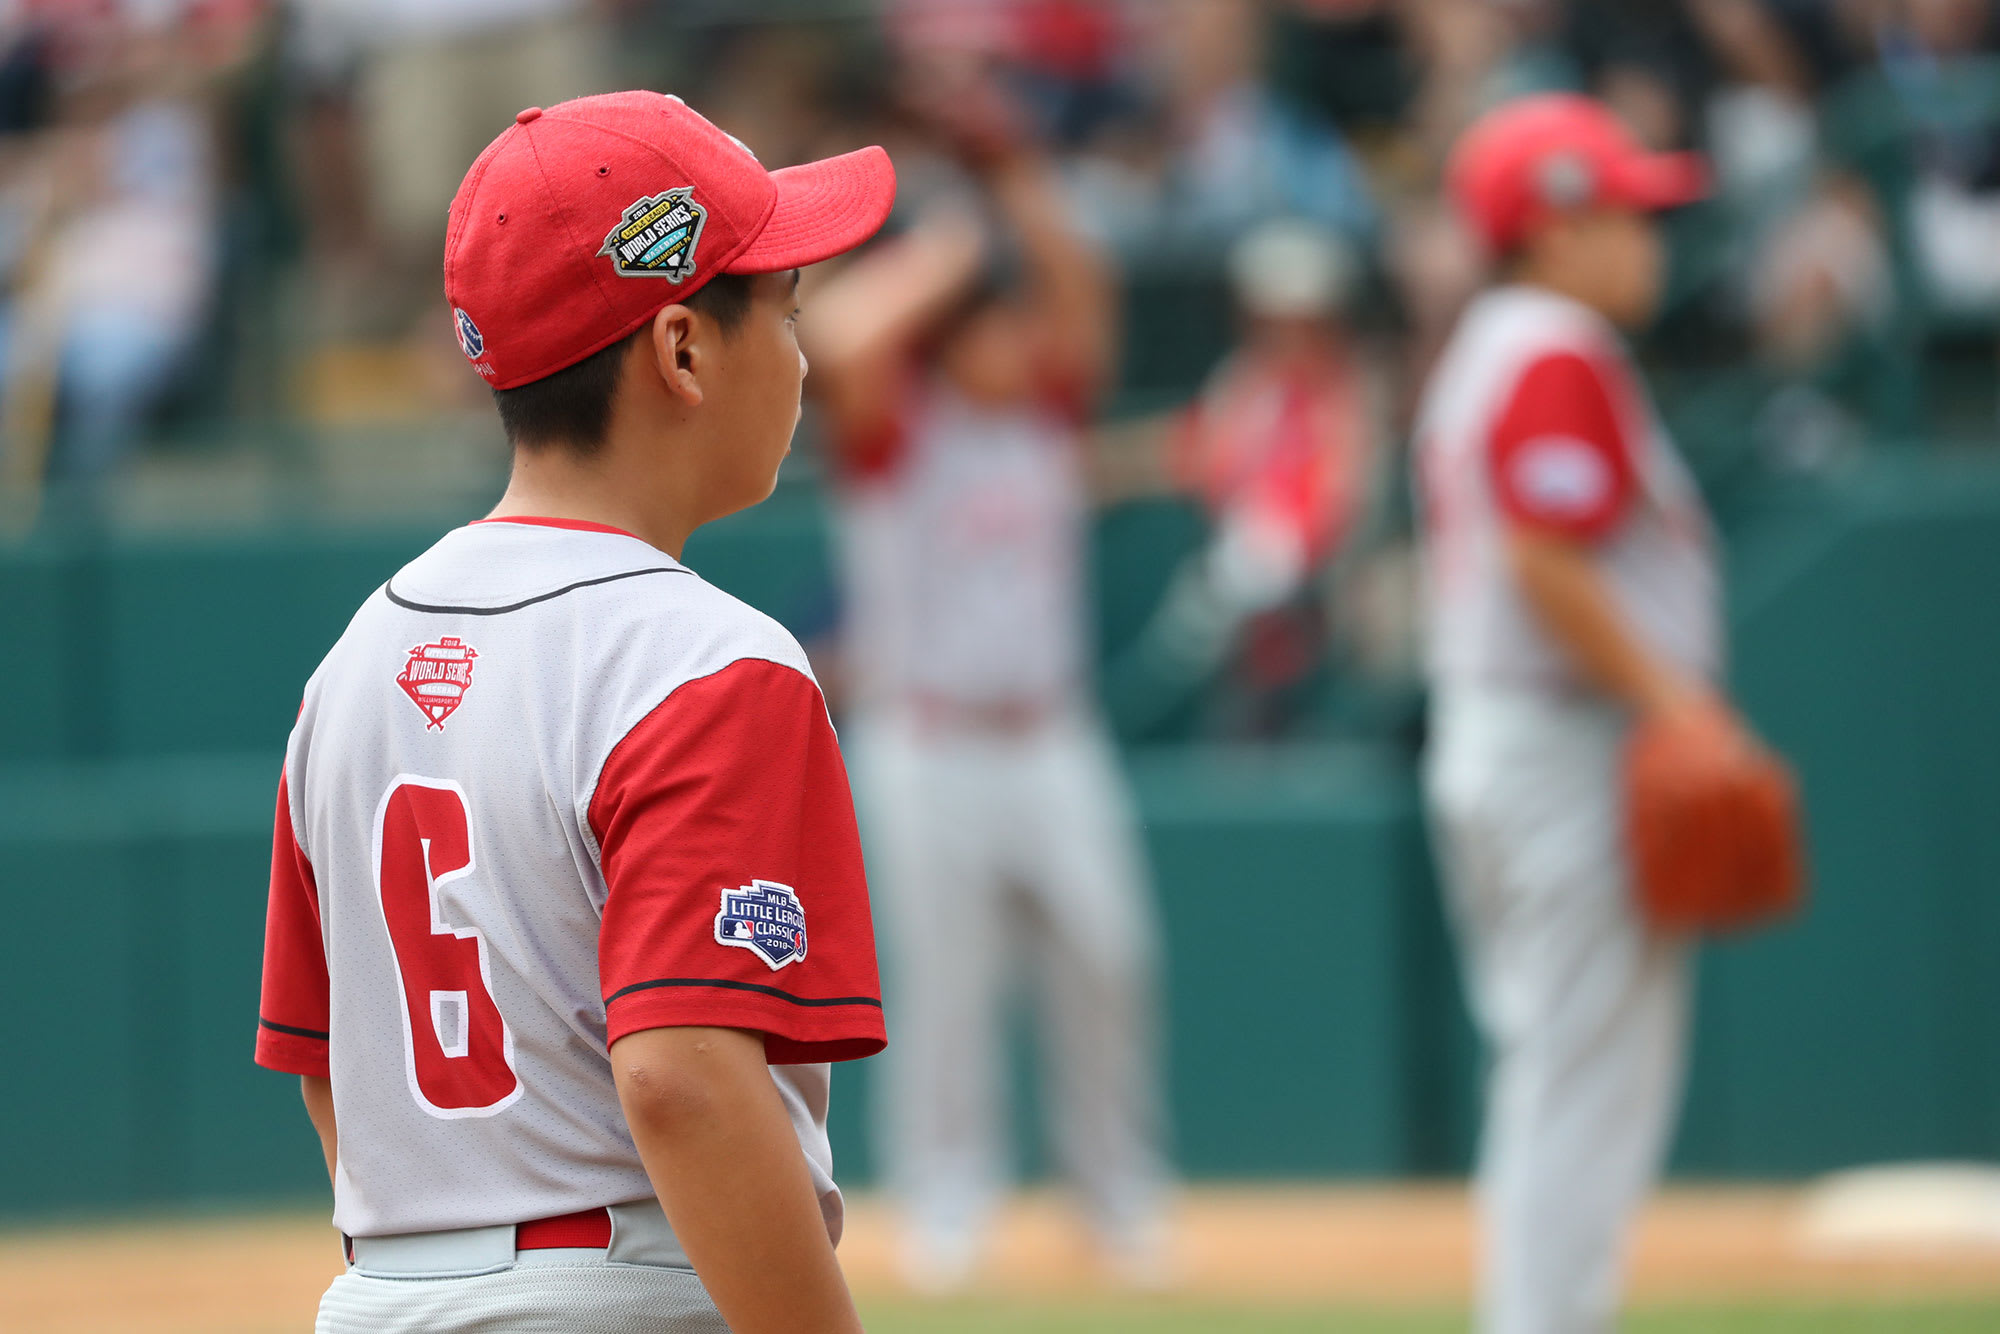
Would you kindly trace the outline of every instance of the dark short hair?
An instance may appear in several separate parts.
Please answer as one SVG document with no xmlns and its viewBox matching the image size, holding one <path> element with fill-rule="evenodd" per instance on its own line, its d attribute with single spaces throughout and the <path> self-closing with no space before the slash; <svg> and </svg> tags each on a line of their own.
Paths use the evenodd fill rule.
<svg viewBox="0 0 2000 1334">
<path fill-rule="evenodd" d="M 560 447 L 587 457 L 601 447 L 609 427 L 612 405 L 630 345 L 649 336 L 650 321 L 631 334 L 569 366 L 540 379 L 516 387 L 492 391 L 506 437 L 516 447 L 534 449 Z M 733 335 L 748 317 L 754 299 L 753 277 L 727 273 L 716 276 L 681 303 L 710 317 L 725 335 Z"/>
</svg>

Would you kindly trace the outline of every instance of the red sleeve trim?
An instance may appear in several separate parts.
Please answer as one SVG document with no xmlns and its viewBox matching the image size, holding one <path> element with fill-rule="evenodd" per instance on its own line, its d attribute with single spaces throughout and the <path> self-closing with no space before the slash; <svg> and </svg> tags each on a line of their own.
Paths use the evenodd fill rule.
<svg viewBox="0 0 2000 1334">
<path fill-rule="evenodd" d="M 705 1026 L 742 1028 L 765 1034 L 767 1060 L 773 1064 L 801 1064 L 859 1059 L 874 1055 L 887 1047 L 880 999 L 873 997 L 803 997 L 778 989 L 726 979 L 702 978 L 656 978 L 628 985 L 608 999 L 607 1045 L 630 1033 L 658 1027 Z M 767 995 L 802 1008 L 859 1007 L 842 1022 L 852 1035 L 833 1038 L 822 1036 L 823 1028 L 802 1017 L 792 1021 L 752 995 L 739 999 L 727 993 L 738 991 Z"/>
<path fill-rule="evenodd" d="M 290 1074 L 327 1075 L 330 991 L 319 909 L 319 898 L 312 865 L 294 835 L 287 779 L 281 776 L 276 805 L 259 1023 L 254 1059 L 259 1065 Z"/>
<path fill-rule="evenodd" d="M 1629 510 L 1638 485 L 1632 450 L 1613 387 L 1619 380 L 1618 369 L 1597 358 L 1564 351 L 1542 355 L 1524 370 L 1493 427 L 1489 455 L 1495 494 L 1502 513 L 1515 524 L 1586 542 L 1600 541 L 1614 529 Z"/>
<path fill-rule="evenodd" d="M 844 764 L 818 689 L 809 677 L 788 665 L 744 658 L 711 675 L 680 685 L 612 749 L 587 812 L 609 891 L 600 930 L 599 960 L 610 1042 L 642 1028 L 718 1025 L 762 1032 L 774 1064 L 854 1059 L 881 1050 L 885 1041 L 867 890 Z M 796 913 L 798 957 L 764 951 L 722 931 L 752 884 L 789 895 Z"/>
<path fill-rule="evenodd" d="M 258 1065 L 283 1073 L 329 1077 L 329 1036 L 323 1032 L 315 1033 L 260 1019 L 254 1058 Z"/>
</svg>

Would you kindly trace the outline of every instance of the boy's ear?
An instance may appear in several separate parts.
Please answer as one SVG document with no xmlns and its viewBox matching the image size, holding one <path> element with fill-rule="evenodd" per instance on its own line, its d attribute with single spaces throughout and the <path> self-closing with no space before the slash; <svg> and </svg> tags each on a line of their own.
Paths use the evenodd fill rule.
<svg viewBox="0 0 2000 1334">
<path fill-rule="evenodd" d="M 698 406 L 704 397 L 700 377 L 706 368 L 707 352 L 701 339 L 702 323 L 686 305 L 669 304 L 655 315 L 650 325 L 650 344 L 654 368 L 670 396 L 687 406 Z"/>
</svg>

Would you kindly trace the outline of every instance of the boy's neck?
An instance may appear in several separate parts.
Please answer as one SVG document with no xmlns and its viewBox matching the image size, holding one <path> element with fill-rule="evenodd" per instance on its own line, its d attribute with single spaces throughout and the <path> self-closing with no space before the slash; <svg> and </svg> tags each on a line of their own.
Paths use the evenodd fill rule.
<svg viewBox="0 0 2000 1334">
<path fill-rule="evenodd" d="M 654 475 L 639 479 L 619 464 L 619 453 L 609 442 L 600 453 L 584 459 L 561 447 L 516 449 L 507 490 L 487 517 L 495 519 L 533 517 L 577 520 L 606 525 L 633 535 L 680 561 L 686 541 L 701 521 L 691 517 L 691 507 L 678 502 L 672 477 Z"/>
<path fill-rule="evenodd" d="M 1545 262 L 1535 255 L 1522 258 L 1513 268 L 1510 277 L 1512 283 L 1557 295 L 1584 307 L 1607 319 L 1611 316 L 1593 296 L 1587 285 L 1570 280 L 1563 265 L 1557 262 Z"/>
</svg>

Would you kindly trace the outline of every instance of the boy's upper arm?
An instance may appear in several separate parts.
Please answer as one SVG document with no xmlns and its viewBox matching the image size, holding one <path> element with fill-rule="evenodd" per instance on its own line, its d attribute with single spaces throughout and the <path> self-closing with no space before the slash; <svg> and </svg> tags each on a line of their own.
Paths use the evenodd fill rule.
<svg viewBox="0 0 2000 1334">
<path fill-rule="evenodd" d="M 256 1056 L 258 1064 L 282 1072 L 323 1077 L 328 1074 L 329 984 L 316 881 L 311 864 L 294 833 L 288 778 L 281 777 L 276 806 Z"/>
<path fill-rule="evenodd" d="M 1499 508 L 1511 523 L 1584 543 L 1598 542 L 1614 530 L 1629 510 L 1638 488 L 1633 444 L 1611 381 L 1616 372 L 1598 357 L 1571 350 L 1545 352 L 1526 365 L 1492 428 L 1487 447 L 1491 478 Z"/>
<path fill-rule="evenodd" d="M 729 1027 L 761 1031 L 772 1064 L 806 1063 L 868 1056 L 885 1045 L 870 909 L 846 771 L 819 690 L 805 673 L 781 663 L 747 657 L 678 687 L 612 748 L 587 809 L 609 891 L 599 935 L 600 980 L 607 1011 L 607 1044 L 640 1029 L 676 1026 Z"/>
</svg>

